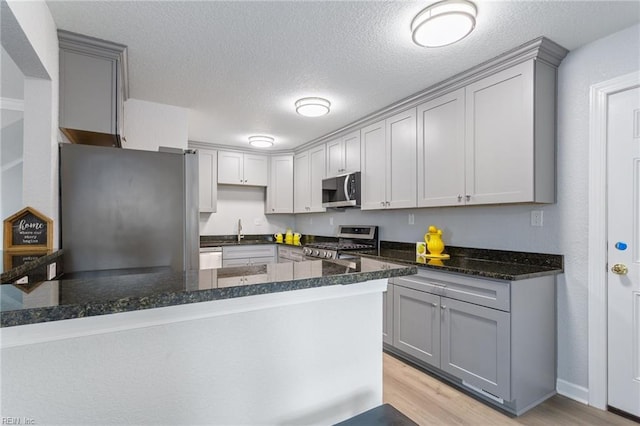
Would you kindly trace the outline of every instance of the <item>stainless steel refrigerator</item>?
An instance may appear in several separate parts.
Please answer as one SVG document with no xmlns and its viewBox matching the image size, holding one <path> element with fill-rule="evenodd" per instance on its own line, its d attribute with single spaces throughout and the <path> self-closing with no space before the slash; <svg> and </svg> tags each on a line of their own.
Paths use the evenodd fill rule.
<svg viewBox="0 0 640 426">
<path fill-rule="evenodd" d="M 75 144 L 60 144 L 60 192 L 61 244 L 64 251 L 64 273 L 74 272 L 116 270 L 134 270 L 140 268 L 169 268 L 174 271 L 197 270 L 199 265 L 198 160 L 196 152 L 171 149 L 167 152 L 155 152 Z"/>
</svg>

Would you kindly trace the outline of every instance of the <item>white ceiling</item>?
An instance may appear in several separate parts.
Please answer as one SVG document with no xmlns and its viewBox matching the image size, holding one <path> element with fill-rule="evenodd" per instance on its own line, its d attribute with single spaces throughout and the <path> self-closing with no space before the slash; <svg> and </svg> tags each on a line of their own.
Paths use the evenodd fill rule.
<svg viewBox="0 0 640 426">
<path fill-rule="evenodd" d="M 138 99 L 189 108 L 189 138 L 194 141 L 248 147 L 247 137 L 252 134 L 266 134 L 276 137 L 276 150 L 289 149 L 327 134 L 371 113 L 539 36 L 545 36 L 570 50 L 640 22 L 640 1 L 476 1 L 478 12 L 476 31 L 456 45 L 435 49 L 420 48 L 412 43 L 409 28 L 411 19 L 432 1 L 69 1 L 55 0 L 48 4 L 58 28 L 128 45 L 130 97 Z M 330 115 L 314 119 L 296 115 L 293 104 L 295 100 L 305 96 L 323 96 L 332 102 Z"/>
</svg>

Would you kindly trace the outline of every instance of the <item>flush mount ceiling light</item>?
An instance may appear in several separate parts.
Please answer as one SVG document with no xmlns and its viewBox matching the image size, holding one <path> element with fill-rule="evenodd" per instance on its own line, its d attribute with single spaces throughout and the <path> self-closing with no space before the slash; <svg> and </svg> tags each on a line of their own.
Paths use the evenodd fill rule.
<svg viewBox="0 0 640 426">
<path fill-rule="evenodd" d="M 433 4 L 420 12 L 413 20 L 411 24 L 412 40 L 417 44 L 424 47 L 440 47 L 455 43 L 468 35 L 475 28 L 475 19 L 477 15 L 477 10 L 475 6 L 472 2 L 464 0 L 445 0 Z"/>
<path fill-rule="evenodd" d="M 317 117 L 328 114 L 330 110 L 331 105 L 329 101 L 325 99 L 317 97 L 308 97 L 306 98 L 302 98 L 295 102 L 296 112 L 301 115 L 309 117 Z"/>
<path fill-rule="evenodd" d="M 256 136 L 251 136 L 248 138 L 249 142 L 253 147 L 262 148 L 267 148 L 273 146 L 274 142 L 274 138 L 269 136 L 259 135 L 254 135 Z"/>
</svg>

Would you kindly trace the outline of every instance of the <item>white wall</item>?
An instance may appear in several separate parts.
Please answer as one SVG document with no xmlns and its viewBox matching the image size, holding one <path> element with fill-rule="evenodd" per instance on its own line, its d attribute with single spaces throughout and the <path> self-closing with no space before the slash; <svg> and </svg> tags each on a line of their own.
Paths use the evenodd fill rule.
<svg viewBox="0 0 640 426">
<path fill-rule="evenodd" d="M 570 52 L 559 68 L 558 81 L 557 204 L 543 206 L 525 205 L 437 208 L 366 212 L 355 210 L 308 215 L 296 215 L 296 227 L 304 234 L 335 235 L 337 224 L 379 224 L 381 240 L 413 242 L 421 240 L 429 225 L 433 224 L 443 229 L 445 244 L 460 246 L 564 254 L 565 273 L 557 279 L 558 327 L 558 377 L 576 396 L 585 399 L 588 386 L 588 287 L 587 283 L 588 205 L 588 188 L 589 90 L 591 85 L 640 69 L 640 26 L 635 26 Z M 544 211 L 544 227 L 530 227 L 530 212 L 535 209 Z M 408 225 L 408 213 L 415 214 L 415 225 Z M 333 216 L 334 226 L 328 223 Z"/>
<path fill-rule="evenodd" d="M 31 206 L 54 220 L 54 237 L 53 246 L 58 248 L 58 139 L 58 108 L 59 78 L 58 73 L 58 43 L 55 23 L 44 0 L 28 2 L 8 0 L 1 2 L 3 34 L 2 45 L 13 59 L 25 76 L 24 85 L 24 150 L 22 202 L 24 206 Z"/>
<path fill-rule="evenodd" d="M 332 286 L 222 300 L 0 329 L 1 417 L 31 419 L 36 425 L 102 425 L 113 424 L 160 425 L 330 425 L 382 404 L 382 292 L 386 287 L 386 279 L 341 286 Z"/>
<path fill-rule="evenodd" d="M 0 220 L 4 219 L 23 208 L 22 195 L 23 154 L 24 100 L 24 75 L 3 47 L 0 52 L 0 96 L 1 118 L 0 149 L 0 194 Z M 0 229 L 0 240 L 3 236 L 3 229 Z"/>
<path fill-rule="evenodd" d="M 218 185 L 218 191 L 217 212 L 210 214 L 200 214 L 200 235 L 231 235 L 237 233 L 238 219 L 242 221 L 242 234 L 272 234 L 278 232 L 285 232 L 287 228 L 294 228 L 295 220 L 293 215 L 265 215 L 265 188 L 259 187 L 249 187 L 229 185 Z"/>
<path fill-rule="evenodd" d="M 186 149 L 188 141 L 188 110 L 184 108 L 129 98 L 124 104 L 124 135 L 126 139 L 123 143 L 123 148 L 153 151 L 157 151 L 160 146 Z"/>
</svg>

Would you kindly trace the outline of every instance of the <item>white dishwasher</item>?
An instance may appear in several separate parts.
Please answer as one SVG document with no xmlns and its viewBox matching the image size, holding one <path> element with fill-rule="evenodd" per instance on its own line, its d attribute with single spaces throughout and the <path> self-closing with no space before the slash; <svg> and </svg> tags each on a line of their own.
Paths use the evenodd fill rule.
<svg viewBox="0 0 640 426">
<path fill-rule="evenodd" d="M 200 269 L 217 269 L 222 267 L 222 247 L 201 247 L 200 250 Z"/>
</svg>

